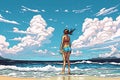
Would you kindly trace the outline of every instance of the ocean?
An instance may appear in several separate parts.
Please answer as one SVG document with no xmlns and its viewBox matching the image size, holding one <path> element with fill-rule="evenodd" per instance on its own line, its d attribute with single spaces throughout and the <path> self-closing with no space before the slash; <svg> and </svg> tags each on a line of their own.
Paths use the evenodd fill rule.
<svg viewBox="0 0 120 80">
<path fill-rule="evenodd" d="M 0 75 L 16 77 L 23 77 L 28 78 L 26 77 L 36 78 L 45 77 L 60 76 L 60 74 L 62 67 L 62 62 L 54 62 L 50 61 L 50 62 L 45 61 L 45 62 L 34 61 L 34 62 L 29 61 L 25 62 L 27 61 L 22 62 L 14 61 L 0 61 Z M 71 62 L 71 75 L 84 76 L 90 76 L 107 77 L 116 77 L 120 76 L 120 63 L 110 62 L 101 63 L 88 61 L 73 61 L 75 62 Z M 67 73 L 67 67 L 66 65 L 65 75 L 69 75 Z"/>
</svg>

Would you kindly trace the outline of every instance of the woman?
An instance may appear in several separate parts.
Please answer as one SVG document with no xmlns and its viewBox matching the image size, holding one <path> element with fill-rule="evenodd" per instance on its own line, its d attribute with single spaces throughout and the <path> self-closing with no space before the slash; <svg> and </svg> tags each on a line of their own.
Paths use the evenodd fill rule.
<svg viewBox="0 0 120 80">
<path fill-rule="evenodd" d="M 62 37 L 62 42 L 60 48 L 60 52 L 62 53 L 63 59 L 63 66 L 61 74 L 64 74 L 65 72 L 66 60 L 68 64 L 68 74 L 70 74 L 70 62 L 69 58 L 71 53 L 71 46 L 69 34 L 72 35 L 72 34 L 75 29 L 70 29 L 72 30 L 65 29 L 64 31 L 64 35 Z"/>
</svg>

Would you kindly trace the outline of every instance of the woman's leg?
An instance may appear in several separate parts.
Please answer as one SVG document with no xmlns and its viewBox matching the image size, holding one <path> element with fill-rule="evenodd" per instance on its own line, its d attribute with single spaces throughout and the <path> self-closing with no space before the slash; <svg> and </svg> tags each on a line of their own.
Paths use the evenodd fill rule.
<svg viewBox="0 0 120 80">
<path fill-rule="evenodd" d="M 68 52 L 67 54 L 67 58 L 66 58 L 68 65 L 68 74 L 70 74 L 70 60 L 69 59 L 71 52 Z"/>
<path fill-rule="evenodd" d="M 61 74 L 64 74 L 65 70 L 66 62 L 66 53 L 64 51 L 62 55 L 63 57 L 63 66 Z"/>
</svg>

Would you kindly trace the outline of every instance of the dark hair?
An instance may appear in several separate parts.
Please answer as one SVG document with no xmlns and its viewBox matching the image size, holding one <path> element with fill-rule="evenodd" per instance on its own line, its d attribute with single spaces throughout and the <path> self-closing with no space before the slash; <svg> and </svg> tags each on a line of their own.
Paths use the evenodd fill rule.
<svg viewBox="0 0 120 80">
<path fill-rule="evenodd" d="M 75 30 L 75 28 L 73 29 L 67 30 L 69 29 L 64 29 L 64 34 L 68 34 L 72 35 L 72 34 Z"/>
</svg>

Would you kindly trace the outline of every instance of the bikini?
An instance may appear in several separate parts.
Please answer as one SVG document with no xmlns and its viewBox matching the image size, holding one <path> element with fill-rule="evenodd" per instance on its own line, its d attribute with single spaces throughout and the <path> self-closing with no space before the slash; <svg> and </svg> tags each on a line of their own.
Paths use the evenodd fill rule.
<svg viewBox="0 0 120 80">
<path fill-rule="evenodd" d="M 71 47 L 69 45 L 65 45 L 63 48 L 63 51 L 66 52 L 71 52 Z M 69 40 L 65 40 L 65 42 L 69 42 Z M 65 38 L 64 37 L 64 39 L 65 39 Z"/>
<path fill-rule="evenodd" d="M 71 49 L 69 45 L 66 45 L 68 46 L 63 47 L 63 51 L 66 52 L 71 52 Z"/>
</svg>

